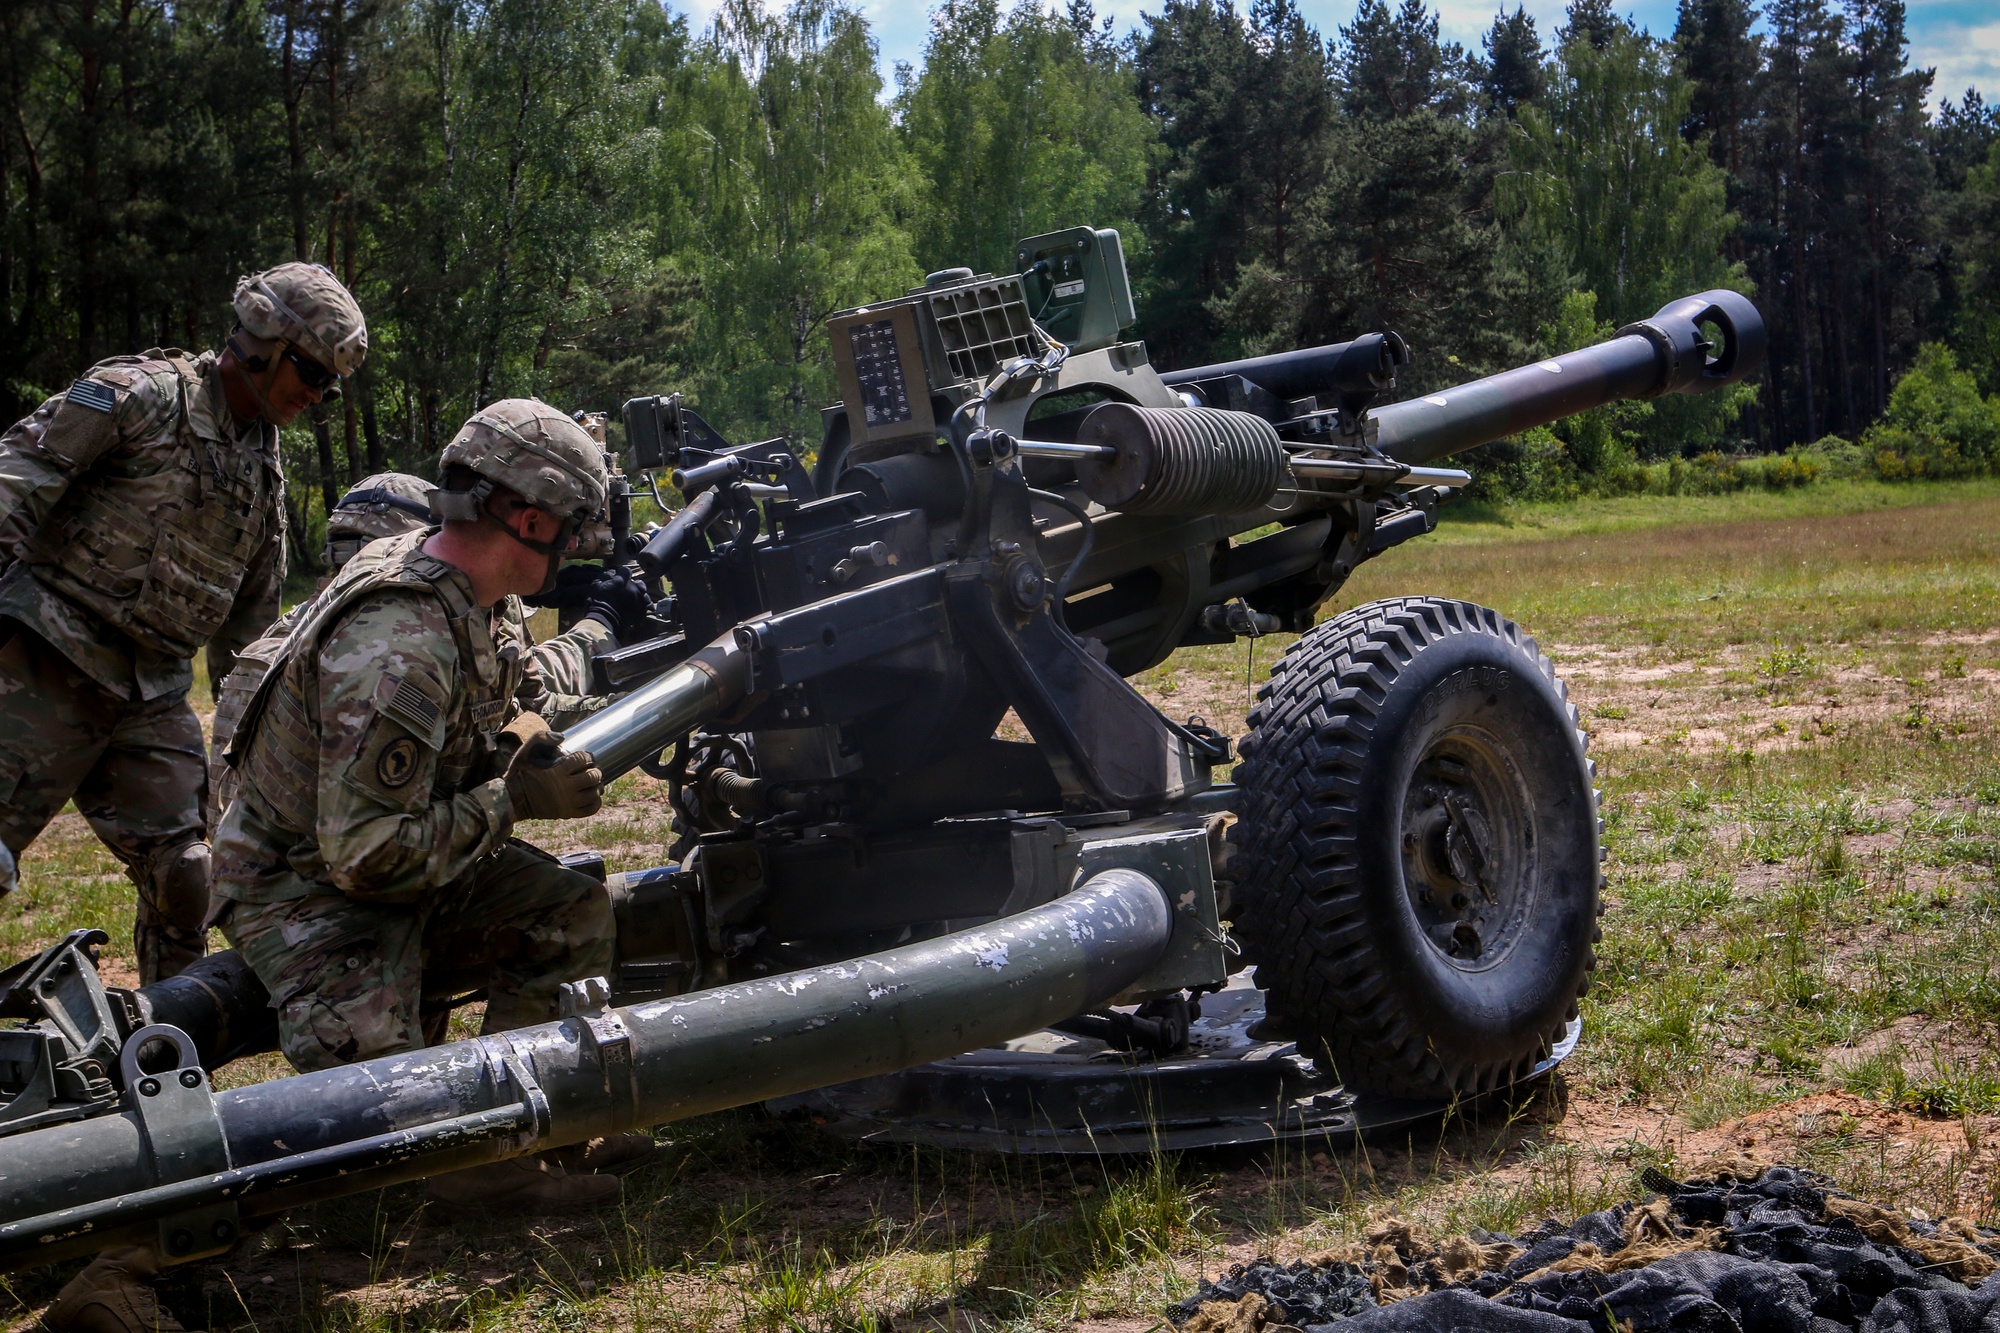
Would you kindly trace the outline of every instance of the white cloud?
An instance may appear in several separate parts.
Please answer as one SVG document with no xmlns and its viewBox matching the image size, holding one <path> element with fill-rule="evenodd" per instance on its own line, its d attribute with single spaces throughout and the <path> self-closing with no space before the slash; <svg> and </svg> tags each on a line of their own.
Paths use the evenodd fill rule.
<svg viewBox="0 0 2000 1333">
<path fill-rule="evenodd" d="M 1974 26 L 1941 25 L 1912 37 L 1912 65 L 1936 67 L 1933 96 L 1956 101 L 1968 87 L 1978 88 L 1990 104 L 2000 95 L 2000 21 Z"/>
</svg>

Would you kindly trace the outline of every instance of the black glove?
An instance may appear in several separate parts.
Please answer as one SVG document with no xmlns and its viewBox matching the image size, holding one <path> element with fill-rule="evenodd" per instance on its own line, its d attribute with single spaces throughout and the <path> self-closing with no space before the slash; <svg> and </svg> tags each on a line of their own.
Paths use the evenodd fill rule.
<svg viewBox="0 0 2000 1333">
<path fill-rule="evenodd" d="M 596 581 L 605 576 L 606 571 L 603 565 L 592 563 L 568 563 L 558 571 L 555 585 L 550 591 L 521 597 L 524 604 L 539 608 L 558 608 L 582 606 L 589 601 L 592 587 Z"/>
<path fill-rule="evenodd" d="M 611 631 L 621 645 L 628 645 L 644 637 L 646 632 L 645 622 L 654 605 L 642 580 L 623 566 L 614 566 L 601 572 L 589 586 L 585 600 L 584 617 L 596 619 Z"/>
</svg>

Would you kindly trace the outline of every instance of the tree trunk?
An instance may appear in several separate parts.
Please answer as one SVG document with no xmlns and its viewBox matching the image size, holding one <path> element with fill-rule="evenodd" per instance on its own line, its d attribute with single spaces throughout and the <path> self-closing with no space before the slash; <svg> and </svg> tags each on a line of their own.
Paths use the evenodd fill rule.
<svg viewBox="0 0 2000 1333">
<path fill-rule="evenodd" d="M 328 411 L 325 406 L 317 405 L 310 409 L 310 416 L 316 447 L 320 488 L 326 514 L 330 514 L 337 504 L 342 492 L 337 480 Z"/>
<path fill-rule="evenodd" d="M 283 13 L 281 72 L 289 161 L 288 185 L 292 227 L 294 257 L 299 260 L 310 259 L 305 202 L 305 158 L 300 122 L 301 101 L 304 93 L 296 47 L 293 2 L 286 0 Z"/>
<path fill-rule="evenodd" d="M 354 389 L 359 398 L 363 433 L 366 448 L 367 470 L 372 474 L 388 470 L 378 426 L 373 374 L 365 364 L 363 369 L 354 376 Z"/>
<path fill-rule="evenodd" d="M 1820 438 L 1813 379 L 1811 350 L 1807 340 L 1810 326 L 1808 299 L 1806 289 L 1806 269 L 1803 243 L 1795 226 L 1791 245 L 1794 268 L 1792 279 L 1795 312 L 1794 323 L 1800 343 L 1799 360 L 1805 433 L 1802 443 L 1811 443 Z"/>
</svg>

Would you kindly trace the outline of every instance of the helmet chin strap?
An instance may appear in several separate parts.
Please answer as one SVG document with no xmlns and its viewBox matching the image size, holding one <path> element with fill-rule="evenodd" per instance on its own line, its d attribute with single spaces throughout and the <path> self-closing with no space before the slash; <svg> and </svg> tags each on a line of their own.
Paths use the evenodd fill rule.
<svg viewBox="0 0 2000 1333">
<path fill-rule="evenodd" d="M 543 595 L 553 590 L 556 585 L 557 576 L 571 535 L 569 522 L 564 522 L 555 542 L 544 542 L 525 536 L 511 524 L 499 518 L 488 505 L 482 505 L 480 512 L 485 519 L 505 532 L 518 543 L 546 558 L 547 566 L 543 585 L 532 595 Z"/>
</svg>

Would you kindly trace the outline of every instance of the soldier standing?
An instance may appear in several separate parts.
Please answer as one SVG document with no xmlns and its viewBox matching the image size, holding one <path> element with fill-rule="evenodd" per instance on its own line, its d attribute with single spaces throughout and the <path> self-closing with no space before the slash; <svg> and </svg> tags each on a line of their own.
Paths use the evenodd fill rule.
<svg viewBox="0 0 2000 1333">
<path fill-rule="evenodd" d="M 233 300 L 238 323 L 220 356 L 158 349 L 102 362 L 0 437 L 0 770 L 0 841 L 18 855 L 71 798 L 138 887 L 134 944 L 142 983 L 172 975 L 204 952 L 209 850 L 203 839 L 204 746 L 188 697 L 194 653 L 207 645 L 211 678 L 219 681 L 235 657 L 277 615 L 283 570 L 283 487 L 276 432 L 362 364 L 368 346 L 364 320 L 351 294 L 318 264 L 288 263 L 238 281 Z"/>
</svg>

